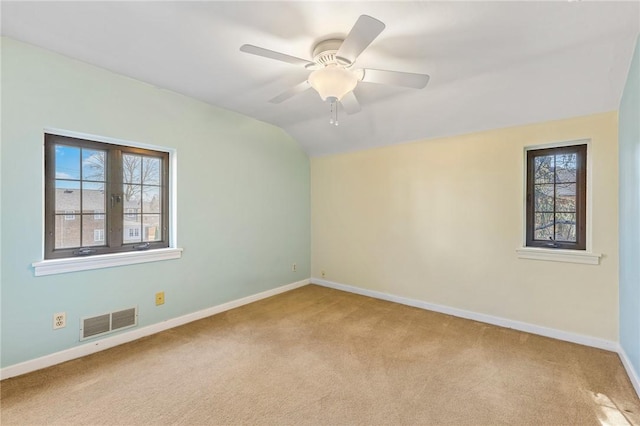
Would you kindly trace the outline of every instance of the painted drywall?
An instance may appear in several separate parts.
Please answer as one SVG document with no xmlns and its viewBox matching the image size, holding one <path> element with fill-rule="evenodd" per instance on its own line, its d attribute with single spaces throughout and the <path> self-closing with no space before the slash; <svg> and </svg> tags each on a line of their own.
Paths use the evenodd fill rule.
<svg viewBox="0 0 640 426">
<path fill-rule="evenodd" d="M 311 159 L 312 276 L 344 284 L 450 307 L 613 341 L 618 341 L 618 195 L 615 189 L 618 185 L 617 112 L 439 139 L 428 140 L 351 153 Z M 599 265 L 591 265 L 522 259 L 517 257 L 515 249 L 523 245 L 524 146 L 590 138 L 589 162 L 592 174 L 591 192 L 592 250 L 604 254 Z"/>
<path fill-rule="evenodd" d="M 619 109 L 619 123 L 620 227 L 620 342 L 636 372 L 640 373 L 640 118 L 640 36 L 636 43 L 635 51 Z"/>
<path fill-rule="evenodd" d="M 79 345 L 79 318 L 137 305 L 139 309 L 139 328 L 308 278 L 310 271 L 309 159 L 296 142 L 278 128 L 87 64 L 10 39 L 2 38 L 2 195 L 2 258 L 1 262 L 2 330 L 2 367 L 8 366 Z M 35 277 L 31 263 L 42 258 L 43 212 L 43 132 L 44 128 L 55 128 L 156 145 L 176 149 L 178 157 L 177 211 L 178 246 L 184 248 L 182 259 L 41 277 Z M 52 330 L 52 317 L 55 312 L 66 312 L 68 326 L 62 330 Z M 154 303 L 154 293 L 163 290 L 167 302 L 157 308 Z M 291 271 L 294 261 L 297 265 L 297 272 Z"/>
</svg>

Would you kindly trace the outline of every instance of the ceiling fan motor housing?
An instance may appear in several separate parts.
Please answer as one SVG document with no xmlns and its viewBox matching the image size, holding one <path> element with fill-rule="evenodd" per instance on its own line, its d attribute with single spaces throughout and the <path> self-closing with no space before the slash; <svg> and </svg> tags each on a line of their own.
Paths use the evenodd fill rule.
<svg viewBox="0 0 640 426">
<path fill-rule="evenodd" d="M 337 53 L 344 40 L 342 39 L 329 39 L 320 42 L 315 46 L 312 53 L 313 61 L 317 64 L 325 66 L 331 64 L 335 64 L 345 67 L 347 67 L 353 64 L 348 59 L 336 56 Z"/>
</svg>

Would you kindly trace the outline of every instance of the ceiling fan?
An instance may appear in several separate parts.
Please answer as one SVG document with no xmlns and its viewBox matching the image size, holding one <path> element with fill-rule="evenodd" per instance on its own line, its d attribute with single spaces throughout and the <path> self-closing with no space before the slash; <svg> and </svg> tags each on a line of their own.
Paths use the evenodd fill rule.
<svg viewBox="0 0 640 426">
<path fill-rule="evenodd" d="M 247 44 L 241 46 L 240 51 L 301 66 L 312 71 L 307 79 L 268 101 L 274 103 L 280 103 L 311 88 L 315 89 L 323 100 L 330 101 L 330 123 L 338 126 L 338 102 L 349 115 L 359 112 L 361 108 L 353 91 L 359 82 L 385 84 L 421 89 L 425 87 L 429 80 L 429 76 L 424 74 L 372 69 L 353 69 L 356 59 L 385 28 L 385 24 L 378 20 L 367 15 L 361 15 L 345 39 L 327 39 L 316 44 L 312 51 L 313 60 L 308 60 L 256 46 Z"/>
</svg>

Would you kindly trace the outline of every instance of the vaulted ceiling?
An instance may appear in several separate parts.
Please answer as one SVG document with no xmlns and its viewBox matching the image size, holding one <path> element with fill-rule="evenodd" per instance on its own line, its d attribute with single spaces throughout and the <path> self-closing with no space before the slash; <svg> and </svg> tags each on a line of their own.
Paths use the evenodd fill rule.
<svg viewBox="0 0 640 426">
<path fill-rule="evenodd" d="M 267 2 L 226 1 L 222 2 L 16 2 L 2 1 L 2 34 L 279 126 L 297 140 L 309 155 L 316 156 L 402 142 L 617 110 L 640 27 L 640 2 L 397 2 Z M 419 90 L 360 82 L 354 91 L 363 109 L 355 115 L 341 114 L 339 127 L 329 125 L 329 106 L 311 89 L 280 104 L 268 103 L 270 99 L 307 78 L 309 71 L 294 65 L 240 52 L 239 47 L 245 42 L 310 60 L 313 44 L 328 38 L 345 37 L 362 13 L 383 21 L 387 26 L 358 59 L 355 66 L 429 74 L 431 78 L 426 88 Z"/>
</svg>

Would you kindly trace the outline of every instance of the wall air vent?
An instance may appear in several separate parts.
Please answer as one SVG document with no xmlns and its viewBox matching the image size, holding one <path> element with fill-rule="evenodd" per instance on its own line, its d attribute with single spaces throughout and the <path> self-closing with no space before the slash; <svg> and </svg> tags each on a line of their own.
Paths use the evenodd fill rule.
<svg viewBox="0 0 640 426">
<path fill-rule="evenodd" d="M 86 317 L 81 319 L 80 330 L 80 341 L 109 333 L 126 328 L 136 326 L 138 316 L 136 307 L 126 309 L 103 314 L 91 317 Z"/>
</svg>

